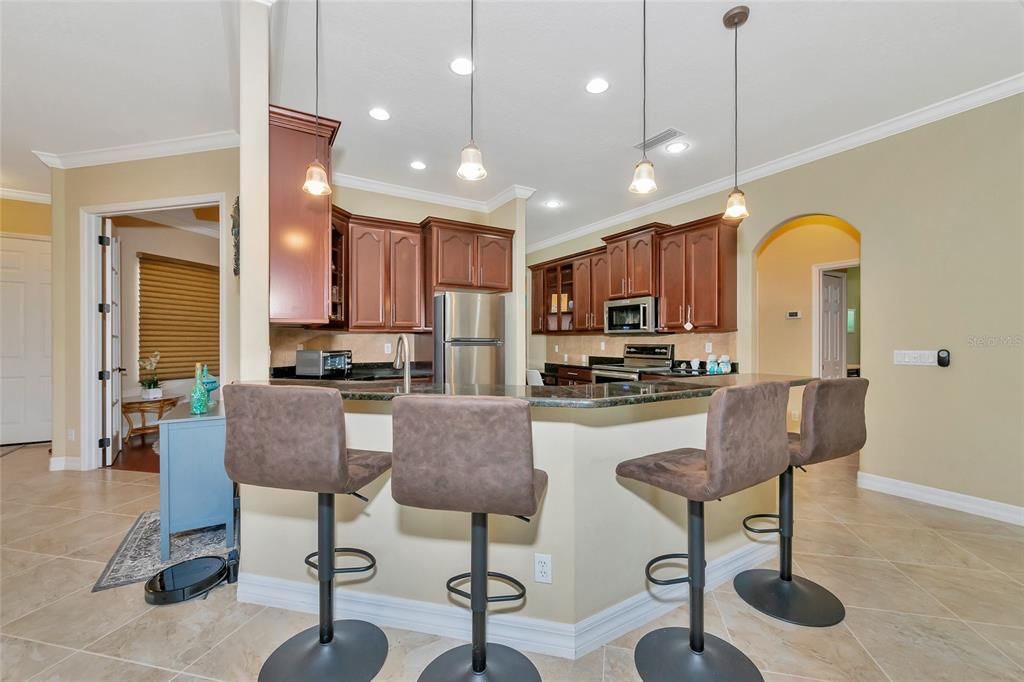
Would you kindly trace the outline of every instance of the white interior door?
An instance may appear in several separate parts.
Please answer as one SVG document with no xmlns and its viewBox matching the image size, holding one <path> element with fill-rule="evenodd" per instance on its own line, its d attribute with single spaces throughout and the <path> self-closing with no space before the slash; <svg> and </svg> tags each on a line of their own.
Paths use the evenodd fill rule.
<svg viewBox="0 0 1024 682">
<path fill-rule="evenodd" d="M 821 378 L 841 378 L 847 376 L 846 341 L 846 274 L 842 272 L 823 272 L 821 286 L 820 337 Z"/>
<path fill-rule="evenodd" d="M 122 332 L 121 285 L 121 270 L 120 245 L 118 237 L 112 237 L 110 249 L 111 261 L 110 315 L 111 337 L 111 414 L 111 449 L 115 458 L 122 448 L 122 419 L 121 414 L 122 380 L 125 369 L 122 365 Z"/>
<path fill-rule="evenodd" d="M 52 439 L 51 406 L 51 245 L 49 241 L 2 235 L 0 239 L 0 406 L 0 444 L 47 441 Z"/>
<path fill-rule="evenodd" d="M 101 318 L 101 358 L 99 379 L 102 410 L 102 435 L 99 446 L 103 452 L 103 466 L 110 466 L 121 450 L 121 333 L 119 244 L 113 233 L 112 221 L 105 218 L 100 242 L 102 271 L 101 300 L 98 307 L 98 313 Z"/>
</svg>

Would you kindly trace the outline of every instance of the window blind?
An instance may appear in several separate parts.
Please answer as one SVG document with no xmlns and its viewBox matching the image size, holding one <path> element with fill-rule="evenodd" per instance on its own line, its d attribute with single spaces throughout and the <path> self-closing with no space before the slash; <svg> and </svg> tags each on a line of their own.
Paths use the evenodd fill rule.
<svg viewBox="0 0 1024 682">
<path fill-rule="evenodd" d="M 194 365 L 198 362 L 208 365 L 211 374 L 219 375 L 219 267 L 150 254 L 139 253 L 139 358 L 145 358 L 157 351 L 161 354 L 156 373 L 161 380 L 194 377 Z"/>
</svg>

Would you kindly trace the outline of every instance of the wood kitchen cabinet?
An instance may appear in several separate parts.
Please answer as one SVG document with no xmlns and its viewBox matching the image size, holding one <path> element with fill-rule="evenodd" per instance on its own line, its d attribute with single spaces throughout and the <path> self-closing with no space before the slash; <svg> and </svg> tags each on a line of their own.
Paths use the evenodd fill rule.
<svg viewBox="0 0 1024 682">
<path fill-rule="evenodd" d="M 540 334 L 545 332 L 545 306 L 544 283 L 544 269 L 531 269 L 531 332 Z"/>
<path fill-rule="evenodd" d="M 429 245 L 429 285 L 431 291 L 455 288 L 507 292 L 512 290 L 512 247 L 513 231 L 434 217 L 429 217 L 420 224 L 427 234 Z"/>
<path fill-rule="evenodd" d="M 592 370 L 583 368 L 562 366 L 558 368 L 558 385 L 563 386 L 592 383 Z"/>
<path fill-rule="evenodd" d="M 614 299 L 657 295 L 657 255 L 659 231 L 671 227 L 662 223 L 651 223 L 644 226 L 603 238 L 607 244 L 609 261 L 609 298 Z"/>
<path fill-rule="evenodd" d="M 676 332 L 689 331 L 733 331 L 737 329 L 736 306 L 736 260 L 738 223 L 727 221 L 717 215 L 675 227 L 661 234 L 658 252 L 659 262 L 659 330 Z M 693 327 L 689 330 L 685 329 L 688 321 Z"/>
<path fill-rule="evenodd" d="M 270 179 L 268 190 L 269 206 L 269 317 L 272 324 L 323 325 L 331 321 L 331 196 L 312 196 L 302 191 L 301 187 L 307 166 L 313 159 L 314 147 L 330 175 L 330 150 L 340 125 L 339 121 L 321 117 L 317 126 L 313 115 L 271 105 L 269 113 L 269 157 Z"/>
<path fill-rule="evenodd" d="M 576 254 L 570 259 L 551 261 L 531 266 L 531 308 L 533 312 L 531 330 L 535 333 L 595 332 L 604 330 L 604 304 L 608 300 L 609 280 L 609 255 L 605 247 Z"/>
<path fill-rule="evenodd" d="M 404 331 L 421 330 L 424 326 L 424 256 L 422 231 L 416 224 L 353 215 L 349 222 L 349 328 L 353 330 L 371 330 Z"/>
<path fill-rule="evenodd" d="M 331 216 L 330 249 L 329 265 L 330 269 L 329 311 L 328 326 L 343 328 L 347 326 L 348 294 L 347 282 L 348 266 L 348 246 L 350 213 L 339 207 L 332 205 Z"/>
</svg>

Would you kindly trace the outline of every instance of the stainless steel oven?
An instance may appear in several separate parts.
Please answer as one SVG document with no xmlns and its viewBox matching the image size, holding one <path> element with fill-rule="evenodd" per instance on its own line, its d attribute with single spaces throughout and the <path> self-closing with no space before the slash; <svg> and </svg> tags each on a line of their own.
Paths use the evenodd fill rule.
<svg viewBox="0 0 1024 682">
<path fill-rule="evenodd" d="M 656 314 L 656 299 L 652 297 L 640 297 L 631 299 L 613 300 L 605 302 L 605 334 L 654 334 L 657 327 Z"/>
<path fill-rule="evenodd" d="M 627 343 L 624 347 L 623 359 L 621 363 L 593 365 L 591 369 L 592 383 L 615 383 L 639 381 L 641 373 L 661 373 L 671 369 L 674 362 L 674 344 L 649 344 Z"/>
</svg>

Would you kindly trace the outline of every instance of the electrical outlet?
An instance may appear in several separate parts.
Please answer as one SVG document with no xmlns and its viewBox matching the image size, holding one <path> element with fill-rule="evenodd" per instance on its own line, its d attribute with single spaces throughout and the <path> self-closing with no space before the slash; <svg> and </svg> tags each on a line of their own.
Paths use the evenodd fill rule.
<svg viewBox="0 0 1024 682">
<path fill-rule="evenodd" d="M 564 362 L 568 362 L 568 354 L 563 354 L 563 360 Z"/>
<path fill-rule="evenodd" d="M 603 341 L 601 341 L 600 344 L 600 350 L 603 351 L 606 349 L 606 343 Z"/>
<path fill-rule="evenodd" d="M 582 364 L 585 365 L 589 365 L 589 356 L 583 353 L 582 358 Z"/>
<path fill-rule="evenodd" d="M 551 584 L 553 572 L 552 556 L 545 554 L 535 554 L 535 582 L 540 583 Z"/>
<path fill-rule="evenodd" d="M 67 430 L 67 440 L 70 441 L 75 441 L 76 437 L 76 433 L 75 429 L 72 428 Z"/>
<path fill-rule="evenodd" d="M 555 344 L 554 347 L 554 352 L 557 353 L 559 352 L 559 348 L 558 344 Z"/>
<path fill-rule="evenodd" d="M 706 342 L 705 345 L 705 353 L 712 353 L 713 351 L 713 346 L 712 342 Z"/>
<path fill-rule="evenodd" d="M 296 349 L 299 350 L 304 350 L 304 344 L 300 343 L 301 344 L 297 344 Z"/>
<path fill-rule="evenodd" d="M 384 346 L 384 353 L 389 355 L 392 351 L 392 344 L 390 343 L 385 343 Z"/>
</svg>

